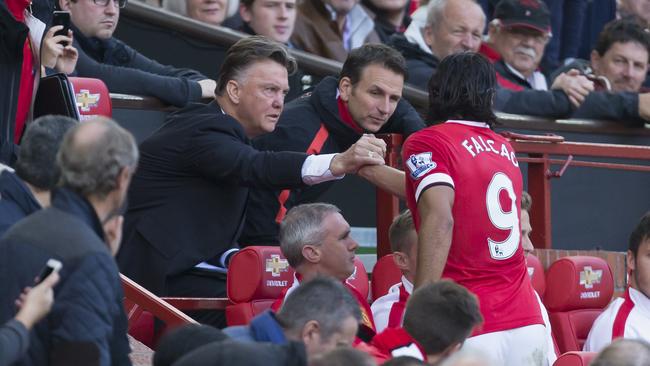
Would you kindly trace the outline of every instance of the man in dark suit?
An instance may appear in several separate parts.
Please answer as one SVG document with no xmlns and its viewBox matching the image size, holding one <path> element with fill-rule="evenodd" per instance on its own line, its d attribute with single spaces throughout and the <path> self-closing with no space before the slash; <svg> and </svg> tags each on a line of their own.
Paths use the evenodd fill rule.
<svg viewBox="0 0 650 366">
<path fill-rule="evenodd" d="M 30 349 L 20 365 L 98 365 L 103 366 L 132 365 L 128 356 L 131 351 L 126 334 L 128 326 L 123 304 L 124 296 L 117 266 L 113 258 L 119 244 L 119 225 L 111 231 L 102 226 L 120 209 L 126 196 L 127 188 L 138 159 L 137 147 L 131 134 L 109 119 L 102 119 L 85 122 L 76 126 L 66 134 L 57 156 L 60 172 L 59 187 L 53 192 L 51 206 L 34 213 L 15 224 L 0 241 L 0 308 L 0 325 L 13 317 L 16 309 L 14 302 L 25 286 L 31 286 L 49 259 L 56 259 L 63 263 L 55 293 L 55 304 L 46 319 L 35 326 L 30 335 Z"/>
<path fill-rule="evenodd" d="M 216 100 L 208 105 L 194 104 L 170 116 L 162 127 L 141 144 L 142 157 L 130 190 L 130 205 L 125 219 L 124 244 L 117 258 L 122 272 L 156 294 L 171 296 L 217 297 L 225 295 L 224 269 L 228 255 L 236 245 L 244 221 L 249 187 L 261 187 L 275 189 L 292 188 L 339 178 L 347 173 L 354 173 L 365 164 L 383 164 L 384 142 L 369 135 L 364 136 L 346 151 L 340 154 L 318 155 L 290 152 L 260 152 L 251 147 L 250 138 L 273 131 L 283 108 L 284 97 L 288 88 L 288 76 L 297 65 L 284 46 L 256 35 L 239 41 L 229 50 L 221 70 L 216 89 Z M 204 316 L 195 315 L 200 321 L 224 326 L 222 316 L 213 312 Z"/>
</svg>

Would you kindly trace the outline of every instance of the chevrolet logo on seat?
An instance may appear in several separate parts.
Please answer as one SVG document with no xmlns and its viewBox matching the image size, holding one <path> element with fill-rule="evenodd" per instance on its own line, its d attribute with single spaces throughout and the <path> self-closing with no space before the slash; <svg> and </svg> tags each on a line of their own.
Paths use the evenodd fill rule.
<svg viewBox="0 0 650 366">
<path fill-rule="evenodd" d="M 586 290 L 593 288 L 593 285 L 601 282 L 602 275 L 603 271 L 601 270 L 593 270 L 591 266 L 585 266 L 583 271 L 580 274 L 580 280 L 579 284 L 584 286 Z"/>
<path fill-rule="evenodd" d="M 85 112 L 89 112 L 91 108 L 97 107 L 98 103 L 100 99 L 100 93 L 95 94 L 91 94 L 89 90 L 81 89 L 79 93 L 76 96 L 77 102 L 77 106 L 81 111 Z"/>
<path fill-rule="evenodd" d="M 279 277 L 282 272 L 286 272 L 289 265 L 287 260 L 282 258 L 276 254 L 272 254 L 269 259 L 266 259 L 266 267 L 265 272 L 271 272 L 272 277 Z"/>
</svg>

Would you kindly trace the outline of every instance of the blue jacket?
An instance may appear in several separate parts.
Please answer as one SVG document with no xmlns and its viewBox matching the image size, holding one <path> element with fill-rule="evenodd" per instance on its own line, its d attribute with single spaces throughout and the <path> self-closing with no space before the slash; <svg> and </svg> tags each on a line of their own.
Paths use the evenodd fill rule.
<svg viewBox="0 0 650 366">
<path fill-rule="evenodd" d="M 42 208 L 29 189 L 16 174 L 8 170 L 0 170 L 0 238 L 14 224 L 23 218 Z"/>
<path fill-rule="evenodd" d="M 124 296 L 117 267 L 104 241 L 102 226 L 92 206 L 85 199 L 73 192 L 61 189 L 53 193 L 52 206 L 35 213 L 15 224 L 0 241 L 0 325 L 14 317 L 16 310 L 14 302 L 24 287 L 31 285 L 49 258 L 55 258 L 63 263 L 59 282 L 55 288 L 55 302 L 48 316 L 36 325 L 30 334 L 30 347 L 27 354 L 18 365 L 47 365 L 51 363 L 77 365 L 131 365 L 129 358 L 130 348 L 127 337 L 127 321 L 123 306 Z"/>
<path fill-rule="evenodd" d="M 248 326 L 233 326 L 224 329 L 224 332 L 233 340 L 245 342 L 265 342 L 277 344 L 286 344 L 288 341 L 284 334 L 284 330 L 281 328 L 272 311 L 267 311 L 255 317 Z"/>
</svg>

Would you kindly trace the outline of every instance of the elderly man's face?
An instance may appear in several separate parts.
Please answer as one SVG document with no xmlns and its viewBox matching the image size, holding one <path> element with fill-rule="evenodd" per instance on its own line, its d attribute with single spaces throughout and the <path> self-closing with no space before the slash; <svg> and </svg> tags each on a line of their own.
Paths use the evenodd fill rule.
<svg viewBox="0 0 650 366">
<path fill-rule="evenodd" d="M 526 27 L 513 27 L 498 26 L 490 28 L 490 40 L 493 44 L 497 52 L 499 52 L 505 62 L 526 77 L 529 77 L 538 67 L 543 55 L 545 47 L 549 40 L 549 36 L 541 31 Z"/>
<path fill-rule="evenodd" d="M 485 26 L 485 16 L 481 7 L 477 4 L 471 1 L 463 0 L 448 1 L 442 15 L 437 24 L 429 25 L 425 28 L 424 37 L 426 42 L 430 47 L 434 55 L 440 60 L 447 56 L 458 53 L 468 51 L 477 52 L 480 46 L 483 30 Z"/>
<path fill-rule="evenodd" d="M 591 58 L 591 63 L 595 73 L 606 77 L 610 81 L 613 92 L 638 92 L 645 79 L 648 68 L 648 50 L 640 44 L 633 41 L 623 43 L 616 42 L 601 56 L 596 51 L 592 51 Z"/>
</svg>

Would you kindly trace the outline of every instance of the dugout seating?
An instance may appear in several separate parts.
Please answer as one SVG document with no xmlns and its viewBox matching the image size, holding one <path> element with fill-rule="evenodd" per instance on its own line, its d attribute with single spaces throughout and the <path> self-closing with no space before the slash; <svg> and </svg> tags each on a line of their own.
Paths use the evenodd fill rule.
<svg viewBox="0 0 650 366">
<path fill-rule="evenodd" d="M 351 285 L 356 288 L 363 297 L 368 300 L 370 292 L 370 287 L 368 274 L 364 265 L 362 261 L 357 257 L 355 257 L 355 270 L 351 276 L 347 279 L 347 283 Z"/>
<path fill-rule="evenodd" d="M 270 308 L 273 302 L 283 294 L 284 290 L 292 285 L 294 278 L 294 272 L 282 254 L 279 247 L 273 246 L 250 246 L 241 250 L 232 257 L 229 265 L 227 281 L 227 292 L 230 303 L 226 308 L 226 317 L 228 326 L 248 324 L 253 317 Z"/>
<path fill-rule="evenodd" d="M 613 293 L 613 278 L 612 273 L 606 261 L 598 257 L 578 256 L 560 258 L 549 267 L 546 278 L 547 286 L 544 299 L 553 331 L 560 353 L 583 350 L 582 348 L 594 321 L 610 301 Z"/>
<path fill-rule="evenodd" d="M 593 359 L 597 356 L 597 352 L 589 352 L 576 351 L 563 354 L 554 362 L 553 366 L 588 366 Z"/>
<path fill-rule="evenodd" d="M 398 283 L 400 283 L 402 274 L 398 267 L 395 264 L 392 253 L 378 259 L 372 271 L 371 292 L 371 296 L 373 301 L 389 292 L 390 287 Z"/>
<path fill-rule="evenodd" d="M 543 298 L 546 288 L 546 281 L 545 274 L 543 266 L 538 258 L 534 254 L 529 254 L 526 258 L 526 265 L 528 273 L 530 277 L 532 286 L 541 298 Z"/>
<path fill-rule="evenodd" d="M 76 77 L 69 77 L 75 97 L 80 119 L 82 121 L 97 116 L 104 116 L 110 118 L 112 117 L 112 103 L 108 89 L 105 83 L 99 79 Z"/>
</svg>

